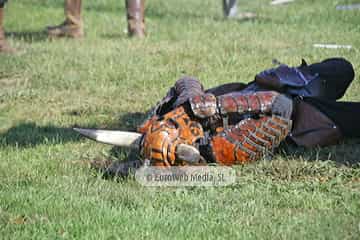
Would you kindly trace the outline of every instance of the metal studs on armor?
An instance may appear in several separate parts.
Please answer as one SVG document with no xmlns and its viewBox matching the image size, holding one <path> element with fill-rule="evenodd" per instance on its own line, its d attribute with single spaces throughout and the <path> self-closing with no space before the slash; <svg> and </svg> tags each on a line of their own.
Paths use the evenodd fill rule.
<svg viewBox="0 0 360 240">
<path fill-rule="evenodd" d="M 213 116 L 217 113 L 217 100 L 214 94 L 204 94 L 202 95 L 198 95 L 189 99 L 190 104 L 193 112 L 195 116 L 201 118 L 205 118 Z"/>
</svg>

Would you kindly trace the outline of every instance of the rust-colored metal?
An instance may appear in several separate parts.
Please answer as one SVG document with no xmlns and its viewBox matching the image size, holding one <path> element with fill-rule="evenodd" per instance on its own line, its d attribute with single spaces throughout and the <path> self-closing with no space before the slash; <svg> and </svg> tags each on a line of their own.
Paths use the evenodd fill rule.
<svg viewBox="0 0 360 240">
<path fill-rule="evenodd" d="M 193 119 L 186 113 L 183 107 L 179 107 L 161 117 L 154 116 L 140 127 L 138 131 L 145 134 L 143 145 L 143 156 L 151 160 L 153 165 L 163 165 L 167 166 L 178 165 L 186 164 L 176 157 L 176 147 L 180 144 L 185 144 L 196 146 L 195 141 L 205 136 L 202 127 L 197 120 L 205 118 L 223 120 L 216 122 L 215 131 L 214 135 L 208 139 L 214 160 L 218 163 L 226 165 L 241 164 L 259 159 L 267 153 L 271 153 L 286 137 L 291 129 L 291 120 L 272 114 L 274 105 L 280 94 L 272 91 L 265 91 L 248 94 L 239 92 L 235 92 L 217 97 L 212 94 L 205 94 L 196 96 L 189 99 L 192 112 Z M 228 125 L 228 115 L 235 114 L 241 115 L 245 113 L 255 113 L 259 118 L 250 118 L 242 120 L 235 125 Z"/>
<path fill-rule="evenodd" d="M 198 95 L 194 97 L 189 100 L 194 115 L 200 118 L 205 118 L 210 117 L 216 114 L 217 112 L 217 101 L 215 95 L 211 94 L 201 94 L 203 95 Z"/>
<path fill-rule="evenodd" d="M 211 147 L 215 161 L 220 164 L 227 165 L 242 164 L 259 159 L 267 153 L 271 151 L 280 144 L 281 141 L 285 139 L 291 129 L 291 121 L 287 119 L 273 115 L 271 116 L 264 116 L 259 119 L 246 119 L 241 121 L 236 125 L 216 134 L 215 136 L 211 138 Z"/>
<path fill-rule="evenodd" d="M 218 97 L 218 104 L 220 112 L 223 116 L 229 113 L 243 113 L 248 112 L 261 113 L 265 113 L 270 112 L 275 99 L 281 94 L 273 91 L 265 91 L 263 92 L 258 92 L 249 94 L 245 94 L 241 92 L 235 92 L 228 94 L 223 95 Z"/>
<path fill-rule="evenodd" d="M 159 118 L 154 117 L 143 124 L 139 131 L 145 133 L 142 145 L 142 155 L 151 161 L 151 165 L 160 166 L 187 165 L 187 163 L 176 158 L 176 149 L 179 144 L 184 144 L 193 145 L 201 138 L 205 136 L 201 124 L 192 120 L 188 114 L 185 111 L 183 107 L 179 107 Z"/>
</svg>

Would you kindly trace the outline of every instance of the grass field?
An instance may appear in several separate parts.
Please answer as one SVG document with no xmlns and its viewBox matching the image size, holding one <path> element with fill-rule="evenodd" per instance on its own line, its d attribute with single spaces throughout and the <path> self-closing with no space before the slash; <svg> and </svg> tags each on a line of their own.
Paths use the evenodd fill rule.
<svg viewBox="0 0 360 240">
<path fill-rule="evenodd" d="M 206 87 L 234 81 L 250 82 L 257 72 L 273 66 L 271 62 L 274 58 L 291 65 L 298 65 L 303 57 L 310 63 L 330 57 L 341 56 L 353 62 L 356 72 L 360 72 L 360 10 L 336 11 L 335 6 L 357 1 L 304 0 L 278 7 L 269 5 L 270 0 L 239 1 L 240 10 L 257 12 L 258 18 L 253 21 L 223 20 L 220 0 L 152 0 L 147 2 L 147 17 L 148 37 L 143 40 L 128 39 L 125 32 L 126 26 L 124 1 L 112 0 L 84 1 L 84 12 L 86 39 L 79 41 L 67 40 L 49 41 L 43 32 L 44 26 L 59 23 L 63 20 L 63 0 L 11 0 L 7 7 L 5 24 L 10 44 L 19 49 L 15 56 L 0 55 L 0 239 L 230 239 L 360 239 L 360 139 L 349 140 L 337 146 L 311 150 L 295 149 L 288 154 L 280 153 L 272 160 L 236 167 L 237 179 L 235 186 L 219 188 L 143 188 L 133 178 L 120 181 L 104 179 L 88 165 L 94 159 L 124 159 L 127 153 L 114 154 L 110 146 L 98 144 L 80 137 L 71 130 L 71 126 L 78 125 L 85 127 L 110 128 L 133 130 L 144 117 L 143 113 L 165 94 L 174 81 L 184 75 L 197 76 Z M 344 99 L 360 101 L 360 81 L 358 74 Z M 353 45 L 353 49 L 313 49 L 313 43 L 331 43 Z"/>
</svg>

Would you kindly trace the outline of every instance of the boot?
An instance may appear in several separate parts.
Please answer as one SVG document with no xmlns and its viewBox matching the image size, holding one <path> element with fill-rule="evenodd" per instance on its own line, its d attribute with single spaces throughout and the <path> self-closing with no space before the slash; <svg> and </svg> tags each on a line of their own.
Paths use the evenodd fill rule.
<svg viewBox="0 0 360 240">
<path fill-rule="evenodd" d="M 65 4 L 64 8 L 66 17 L 65 21 L 61 24 L 60 25 L 47 27 L 48 36 L 51 38 L 65 37 L 76 38 L 82 38 L 84 35 L 82 18 L 81 17 L 81 9 L 82 1 L 80 0 L 65 0 Z"/>
<path fill-rule="evenodd" d="M 4 12 L 4 8 L 0 8 L 0 53 L 14 53 L 15 51 L 15 49 L 11 48 L 6 41 L 5 36 L 4 27 L 3 29 Z"/>
<path fill-rule="evenodd" d="M 235 17 L 237 14 L 237 0 L 223 0 L 223 8 L 224 16 L 230 18 Z"/>
<path fill-rule="evenodd" d="M 237 6 L 237 0 L 223 0 L 223 8 L 224 16 L 229 19 L 244 20 L 250 20 L 256 17 L 256 14 L 251 12 L 242 12 L 238 13 Z"/>
<path fill-rule="evenodd" d="M 132 36 L 141 38 L 145 37 L 145 21 L 144 16 L 145 4 L 145 0 L 126 0 L 127 19 L 128 25 L 128 32 L 129 36 Z"/>
</svg>

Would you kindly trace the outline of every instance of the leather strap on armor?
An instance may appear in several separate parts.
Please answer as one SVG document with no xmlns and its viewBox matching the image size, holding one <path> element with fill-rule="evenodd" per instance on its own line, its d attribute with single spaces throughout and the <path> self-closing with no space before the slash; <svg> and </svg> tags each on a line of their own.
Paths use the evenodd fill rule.
<svg viewBox="0 0 360 240">
<path fill-rule="evenodd" d="M 270 116 L 264 116 L 259 119 L 246 119 L 241 121 L 236 125 L 221 131 L 213 137 L 211 138 L 210 145 L 214 159 L 217 163 L 225 165 L 242 164 L 259 159 L 267 153 L 272 152 L 275 148 L 279 146 L 280 142 L 284 140 L 290 131 L 292 125 L 292 121 L 275 115 Z"/>
</svg>

